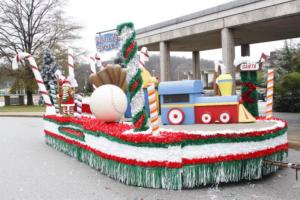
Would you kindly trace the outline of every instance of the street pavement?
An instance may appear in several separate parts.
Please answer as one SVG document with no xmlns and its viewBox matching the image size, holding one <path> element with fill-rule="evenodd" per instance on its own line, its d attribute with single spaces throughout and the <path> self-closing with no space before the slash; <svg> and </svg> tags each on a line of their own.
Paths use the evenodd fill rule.
<svg viewBox="0 0 300 200">
<path fill-rule="evenodd" d="M 108 199 L 111 200 L 117 199 L 140 200 L 165 200 L 170 199 L 174 200 L 185 199 L 206 199 L 216 200 L 223 199 L 248 199 L 269 200 L 288 199 L 295 200 L 300 199 L 300 180 L 295 181 L 295 171 L 290 169 L 283 169 L 261 180 L 253 181 L 246 181 L 238 183 L 222 184 L 215 186 L 202 187 L 194 189 L 178 191 L 170 191 L 166 190 L 142 188 L 125 185 L 109 178 L 85 164 L 54 149 L 46 145 L 44 141 L 43 128 L 43 123 L 41 118 L 27 118 L 0 117 L 1 136 L 0 139 L 1 152 L 0 165 L 0 199 L 9 200 L 34 200 L 38 199 L 49 200 L 66 200 L 70 199 L 75 200 L 79 199 L 90 200 Z M 289 149 L 289 162 L 300 162 L 300 151 Z"/>
</svg>

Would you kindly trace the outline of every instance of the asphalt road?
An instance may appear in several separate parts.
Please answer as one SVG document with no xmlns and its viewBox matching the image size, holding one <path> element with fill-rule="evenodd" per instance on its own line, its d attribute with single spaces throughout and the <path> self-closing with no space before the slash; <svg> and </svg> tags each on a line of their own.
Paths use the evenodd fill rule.
<svg viewBox="0 0 300 200">
<path fill-rule="evenodd" d="M 218 186 L 203 187 L 191 190 L 173 191 L 141 188 L 125 185 L 109 178 L 101 174 L 97 171 L 82 163 L 46 145 L 44 141 L 42 122 L 42 118 L 12 118 L 0 117 L 0 147 L 1 151 L 0 164 L 0 199 L 8 200 L 13 199 L 25 199 L 32 200 L 39 199 L 52 200 L 83 199 L 87 200 L 92 199 L 121 199 L 138 200 L 153 199 L 162 200 L 171 199 L 175 200 L 184 199 L 210 199 L 214 200 L 221 199 L 295 199 L 300 199 L 300 170 L 299 173 L 299 180 L 295 181 L 295 171 L 290 169 L 283 169 L 272 175 L 266 177 L 262 180 L 229 184 L 222 184 Z M 300 151 L 290 149 L 289 154 L 289 161 L 300 162 Z"/>
</svg>

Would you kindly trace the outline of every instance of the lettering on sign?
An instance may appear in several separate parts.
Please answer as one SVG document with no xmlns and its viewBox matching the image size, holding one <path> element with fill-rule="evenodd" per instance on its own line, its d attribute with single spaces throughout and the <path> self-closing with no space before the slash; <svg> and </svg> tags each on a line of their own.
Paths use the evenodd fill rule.
<svg viewBox="0 0 300 200">
<path fill-rule="evenodd" d="M 107 31 L 99 33 L 97 33 L 96 38 L 96 46 L 98 54 L 99 55 L 102 62 L 105 61 L 112 61 L 117 58 L 118 58 L 118 54 L 120 47 L 120 39 L 115 29 L 110 31 Z"/>
<path fill-rule="evenodd" d="M 106 33 L 98 34 L 96 37 L 96 45 L 98 52 L 108 51 L 117 49 L 118 47 L 119 49 L 119 38 L 116 32 L 108 32 L 110 33 Z"/>
<path fill-rule="evenodd" d="M 244 63 L 240 65 L 241 72 L 242 71 L 255 71 L 259 70 L 259 65 L 256 63 Z"/>
</svg>

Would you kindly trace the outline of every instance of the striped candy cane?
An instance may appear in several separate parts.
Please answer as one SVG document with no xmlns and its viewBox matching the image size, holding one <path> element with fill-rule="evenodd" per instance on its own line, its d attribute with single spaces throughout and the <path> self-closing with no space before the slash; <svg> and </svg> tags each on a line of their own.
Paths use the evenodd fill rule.
<svg viewBox="0 0 300 200">
<path fill-rule="evenodd" d="M 93 56 L 90 56 L 90 68 L 92 72 L 92 73 L 96 73 L 95 59 Z"/>
<path fill-rule="evenodd" d="M 147 47 L 142 47 L 141 51 L 139 51 L 140 60 L 139 58 L 140 69 L 141 68 L 145 68 L 145 62 L 148 61 L 149 61 L 149 56 L 148 52 Z"/>
<path fill-rule="evenodd" d="M 155 84 L 153 83 L 149 83 L 147 89 L 148 94 L 148 98 L 150 114 L 150 121 L 153 135 L 156 136 L 158 136 L 160 132 L 159 129 L 158 115 L 158 111 L 156 99 L 155 90 Z"/>
<path fill-rule="evenodd" d="M 82 95 L 80 94 L 76 94 L 75 96 L 75 100 L 76 108 L 75 117 L 81 118 L 82 114 Z"/>
<path fill-rule="evenodd" d="M 273 90 L 274 74 L 274 70 L 272 69 L 268 69 L 267 86 L 267 104 L 266 115 L 266 119 L 270 119 L 272 116 L 273 99 Z"/>
<path fill-rule="evenodd" d="M 100 68 L 104 67 L 102 65 L 101 59 L 98 53 L 95 54 L 96 66 L 101 70 L 99 71 L 103 70 Z"/>
<path fill-rule="evenodd" d="M 52 103 L 48 94 L 48 92 L 45 86 L 38 68 L 34 58 L 29 54 L 24 52 L 23 52 L 16 55 L 13 61 L 13 69 L 17 69 L 18 67 L 18 63 L 22 60 L 28 60 L 36 81 L 38 85 L 39 91 L 41 94 L 45 103 L 46 107 L 46 115 L 56 115 L 55 108 L 52 104 Z"/>
<path fill-rule="evenodd" d="M 50 84 L 50 92 L 49 92 L 51 97 L 52 97 L 53 102 L 54 104 L 55 110 L 58 115 L 59 111 L 59 107 L 57 103 L 57 90 L 56 86 L 52 81 Z"/>
<path fill-rule="evenodd" d="M 73 51 L 70 47 L 68 50 L 68 66 L 69 76 L 75 77 L 74 72 L 74 58 Z"/>
<path fill-rule="evenodd" d="M 101 60 L 100 59 L 100 57 L 97 57 L 97 53 L 95 57 L 90 56 L 90 68 L 92 72 L 92 73 L 96 73 L 97 71 L 96 72 L 96 68 L 95 63 L 98 67 L 97 61 L 98 63 L 97 59 Z M 93 83 L 93 88 L 96 89 L 97 88 Z M 96 59 L 96 63 L 95 61 Z"/>
</svg>

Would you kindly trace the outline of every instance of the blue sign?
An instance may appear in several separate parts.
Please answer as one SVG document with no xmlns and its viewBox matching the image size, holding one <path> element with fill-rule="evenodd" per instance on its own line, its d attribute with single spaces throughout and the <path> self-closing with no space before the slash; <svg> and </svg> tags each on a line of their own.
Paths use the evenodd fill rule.
<svg viewBox="0 0 300 200">
<path fill-rule="evenodd" d="M 96 43 L 97 51 L 101 52 L 105 51 L 109 51 L 114 50 L 119 48 L 119 38 L 116 32 L 114 30 L 113 32 L 103 33 L 97 34 L 96 39 Z"/>
<path fill-rule="evenodd" d="M 111 60 L 117 57 L 120 46 L 120 38 L 119 38 L 117 33 L 116 30 L 111 30 L 113 31 L 109 31 L 98 33 L 97 32 L 96 39 L 96 47 L 102 61 L 106 61 Z"/>
</svg>

